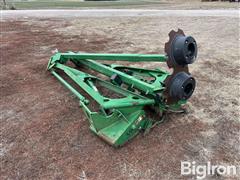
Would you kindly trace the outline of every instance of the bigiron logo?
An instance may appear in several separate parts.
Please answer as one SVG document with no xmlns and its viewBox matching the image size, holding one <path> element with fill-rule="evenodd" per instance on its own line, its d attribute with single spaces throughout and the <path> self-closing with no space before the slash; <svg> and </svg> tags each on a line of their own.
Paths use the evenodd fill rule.
<svg viewBox="0 0 240 180">
<path fill-rule="evenodd" d="M 203 179 L 207 177 L 205 176 L 212 176 L 216 175 L 230 177 L 235 177 L 240 175 L 240 168 L 239 166 L 231 165 L 212 165 L 208 160 L 207 164 L 198 165 L 195 161 L 191 162 L 187 161 L 181 161 L 181 174 L 182 176 L 186 176 L 190 175 L 194 176 L 198 179 Z"/>
</svg>

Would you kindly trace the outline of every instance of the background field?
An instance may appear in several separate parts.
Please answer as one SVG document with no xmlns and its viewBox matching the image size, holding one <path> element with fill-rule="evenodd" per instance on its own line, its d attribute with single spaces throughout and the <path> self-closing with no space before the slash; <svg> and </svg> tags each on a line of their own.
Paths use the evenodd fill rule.
<svg viewBox="0 0 240 180">
<path fill-rule="evenodd" d="M 130 0 L 108 1 L 104 1 L 100 2 L 92 1 L 87 1 L 83 2 L 79 0 L 24 0 L 5 0 L 7 1 L 9 5 L 13 5 L 18 9 L 65 9 L 94 8 L 98 7 L 99 8 L 134 8 L 167 9 L 198 9 L 227 8 L 236 8 L 238 7 L 238 3 L 221 2 L 201 2 L 200 4 L 200 0 Z"/>
<path fill-rule="evenodd" d="M 190 179 L 191 177 L 180 177 L 180 161 L 186 160 L 193 161 L 201 165 L 211 160 L 212 164 L 235 165 L 240 165 L 240 125 L 239 114 L 240 110 L 239 71 L 240 67 L 239 56 L 239 15 L 229 16 L 229 10 L 216 17 L 212 15 L 194 16 L 187 12 L 181 16 L 174 15 L 164 16 L 107 17 L 76 17 L 70 12 L 71 18 L 61 18 L 57 16 L 48 18 L 25 16 L 21 17 L 11 12 L 10 17 L 2 16 L 1 21 L 0 56 L 1 54 L 0 89 L 1 96 L 0 105 L 0 155 L 1 159 L 0 168 L 0 179 L 113 179 L 117 180 L 124 179 Z M 45 70 L 50 57 L 56 49 L 63 52 L 68 51 L 135 53 L 163 53 L 164 44 L 168 39 L 168 31 L 182 27 L 186 34 L 191 35 L 196 38 L 198 45 L 198 60 L 190 66 L 190 70 L 197 81 L 196 91 L 186 106 L 188 114 L 169 114 L 166 121 L 153 129 L 150 133 L 145 136 L 140 135 L 119 149 L 112 148 L 90 132 L 88 122 L 79 106 L 78 100 L 51 75 Z M 167 67 L 161 63 L 132 63 L 127 65 L 149 68 Z M 214 176 L 207 179 L 226 179 L 226 177 Z M 195 5 L 187 4 L 188 9 L 196 9 Z M 211 9 L 216 7 L 213 2 Z M 237 180 L 239 176 L 231 178 Z M 158 6 L 152 6 L 151 8 L 158 8 Z M 201 2 L 197 7 L 202 6 Z"/>
</svg>

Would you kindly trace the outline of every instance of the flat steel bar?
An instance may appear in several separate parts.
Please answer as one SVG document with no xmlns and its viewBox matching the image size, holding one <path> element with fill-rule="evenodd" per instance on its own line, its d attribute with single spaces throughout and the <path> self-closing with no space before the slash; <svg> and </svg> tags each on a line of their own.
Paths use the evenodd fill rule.
<svg viewBox="0 0 240 180">
<path fill-rule="evenodd" d="M 166 62 L 167 58 L 167 56 L 162 54 L 104 54 L 86 53 L 75 53 L 72 52 L 68 53 L 61 53 L 61 58 L 74 59 L 78 60 L 82 59 L 101 60 L 120 61 L 140 62 Z"/>
</svg>

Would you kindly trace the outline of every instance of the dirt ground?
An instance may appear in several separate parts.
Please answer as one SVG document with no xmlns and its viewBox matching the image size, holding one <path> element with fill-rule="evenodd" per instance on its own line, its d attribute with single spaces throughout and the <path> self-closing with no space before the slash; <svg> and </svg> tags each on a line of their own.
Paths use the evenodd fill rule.
<svg viewBox="0 0 240 180">
<path fill-rule="evenodd" d="M 11 20 L 1 21 L 1 44 L 0 48 L 1 60 L 1 99 L 0 107 L 1 137 L 0 148 L 1 164 L 0 179 L 190 179 L 180 175 L 180 162 L 185 160 L 190 161 L 196 161 L 196 164 L 203 164 L 210 160 L 212 164 L 235 165 L 240 165 L 240 154 L 239 85 L 239 71 L 240 67 L 239 58 L 239 18 L 233 17 L 111 17 L 100 18 L 54 19 L 31 18 L 20 20 Z M 186 34 L 191 35 L 197 40 L 199 50 L 197 62 L 190 66 L 190 70 L 197 81 L 197 87 L 194 94 L 187 104 L 188 113 L 179 115 L 171 114 L 164 123 L 156 127 L 146 136 L 139 135 L 120 149 L 116 149 L 108 145 L 91 133 L 88 127 L 89 123 L 78 105 L 78 100 L 53 77 L 46 70 L 47 63 L 55 48 L 62 52 L 69 51 L 136 53 L 163 53 L 164 44 L 168 39 L 168 31 L 182 27 Z M 130 65 L 152 68 L 161 67 L 161 63 L 135 64 Z M 207 179 L 224 179 L 227 177 L 214 176 Z M 238 179 L 237 175 L 231 179 Z"/>
</svg>

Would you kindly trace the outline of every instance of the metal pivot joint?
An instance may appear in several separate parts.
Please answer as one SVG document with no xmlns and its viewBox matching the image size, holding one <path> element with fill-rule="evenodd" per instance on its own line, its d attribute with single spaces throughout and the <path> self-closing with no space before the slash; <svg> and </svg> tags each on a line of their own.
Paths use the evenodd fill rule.
<svg viewBox="0 0 240 180">
<path fill-rule="evenodd" d="M 177 32 L 173 31 L 169 32 L 169 40 L 165 45 L 165 50 L 166 54 L 112 54 L 76 53 L 72 52 L 62 53 L 57 53 L 50 58 L 47 69 L 68 89 L 79 99 L 81 108 L 89 121 L 91 130 L 97 135 L 110 144 L 117 147 L 122 145 L 131 139 L 141 131 L 147 132 L 153 127 L 164 119 L 164 115 L 167 111 L 179 109 L 194 92 L 196 81 L 189 72 L 188 65 L 193 63 L 197 56 L 197 44 L 193 37 L 184 35 L 183 31 L 179 29 Z M 124 66 L 116 64 L 110 64 L 100 63 L 101 60 L 108 61 L 150 62 L 166 62 L 169 68 L 173 68 L 173 74 L 161 69 L 153 69 L 137 68 L 129 66 Z M 74 67 L 68 63 L 73 63 Z M 83 90 L 80 93 L 79 88 Z"/>
</svg>

